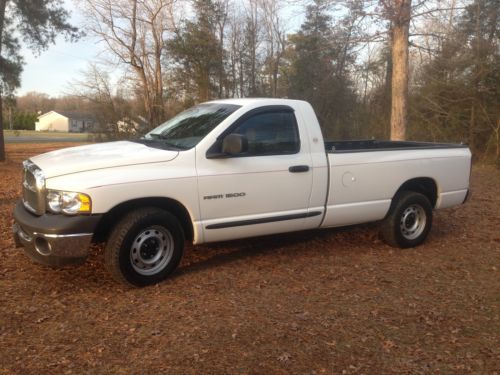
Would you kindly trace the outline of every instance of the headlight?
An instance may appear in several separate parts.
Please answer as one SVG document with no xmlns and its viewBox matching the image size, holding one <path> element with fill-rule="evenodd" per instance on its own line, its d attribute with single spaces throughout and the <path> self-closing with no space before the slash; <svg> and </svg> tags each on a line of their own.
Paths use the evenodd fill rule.
<svg viewBox="0 0 500 375">
<path fill-rule="evenodd" d="M 83 193 L 49 190 L 47 196 L 47 204 L 50 210 L 55 213 L 63 213 L 71 215 L 81 213 L 91 213 L 91 200 L 89 196 Z"/>
</svg>

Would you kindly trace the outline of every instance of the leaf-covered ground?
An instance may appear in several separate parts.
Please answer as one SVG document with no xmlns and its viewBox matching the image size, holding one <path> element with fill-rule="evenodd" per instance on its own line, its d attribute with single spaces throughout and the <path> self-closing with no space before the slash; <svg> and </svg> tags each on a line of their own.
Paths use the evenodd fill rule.
<svg viewBox="0 0 500 375">
<path fill-rule="evenodd" d="M 63 144 L 7 145 L 8 161 L 0 164 L 0 373 L 74 373 L 259 374 L 290 373 L 304 374 L 451 373 L 500 373 L 500 172 L 491 167 L 478 166 L 473 169 L 472 183 L 473 197 L 465 206 L 435 212 L 434 226 L 426 243 L 419 248 L 403 251 L 389 247 L 378 240 L 376 224 L 346 229 L 298 233 L 187 248 L 182 265 L 171 279 L 152 287 L 141 289 L 126 289 L 114 283 L 104 269 L 102 247 L 95 246 L 87 263 L 79 268 L 51 269 L 32 263 L 19 249 L 15 249 L 11 237 L 11 212 L 20 192 L 21 177 L 20 164 L 23 159 Z"/>
</svg>

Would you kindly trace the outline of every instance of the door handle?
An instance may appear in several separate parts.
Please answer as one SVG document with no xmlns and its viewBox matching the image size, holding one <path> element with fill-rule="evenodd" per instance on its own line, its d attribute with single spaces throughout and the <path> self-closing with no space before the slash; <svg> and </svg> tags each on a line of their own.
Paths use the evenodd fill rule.
<svg viewBox="0 0 500 375">
<path fill-rule="evenodd" d="M 300 173 L 309 171 L 309 166 L 307 165 L 296 165 L 298 166 L 293 166 L 289 167 L 289 172 L 294 173 Z"/>
</svg>

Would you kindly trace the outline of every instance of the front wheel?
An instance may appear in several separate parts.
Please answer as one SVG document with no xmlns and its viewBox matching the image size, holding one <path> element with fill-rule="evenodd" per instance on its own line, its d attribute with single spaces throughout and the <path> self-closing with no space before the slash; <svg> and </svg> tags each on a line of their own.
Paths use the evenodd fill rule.
<svg viewBox="0 0 500 375">
<path fill-rule="evenodd" d="M 105 248 L 105 263 L 108 270 L 116 281 L 135 286 L 144 286 L 160 282 L 175 270 L 182 257 L 184 244 L 184 234 L 181 226 L 175 216 L 163 210 L 154 208 L 144 208 L 130 212 L 116 225 L 111 234 Z"/>
<path fill-rule="evenodd" d="M 405 248 L 414 247 L 419 245 L 424 242 L 432 226 L 432 207 L 428 198 L 424 195 L 419 193 L 408 191 L 404 191 L 394 198 L 396 200 L 389 214 L 384 220 L 382 224 L 381 235 L 385 242 L 391 246 Z"/>
</svg>

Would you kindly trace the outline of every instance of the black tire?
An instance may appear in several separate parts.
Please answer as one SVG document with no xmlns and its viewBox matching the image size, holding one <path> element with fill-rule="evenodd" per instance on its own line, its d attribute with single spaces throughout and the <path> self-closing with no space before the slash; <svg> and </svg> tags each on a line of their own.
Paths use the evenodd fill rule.
<svg viewBox="0 0 500 375">
<path fill-rule="evenodd" d="M 105 247 L 105 263 L 106 267 L 116 281 L 125 284 L 139 287 L 157 283 L 163 280 L 176 269 L 182 257 L 185 239 L 183 229 L 176 217 L 166 211 L 155 208 L 140 208 L 125 215 L 113 229 Z"/>
<path fill-rule="evenodd" d="M 409 191 L 403 191 L 395 197 L 389 213 L 382 223 L 381 234 L 384 241 L 390 246 L 404 248 L 408 248 L 417 246 L 424 242 L 432 226 L 432 207 L 427 197 L 420 193 Z"/>
</svg>

